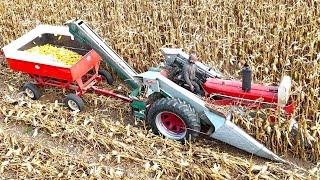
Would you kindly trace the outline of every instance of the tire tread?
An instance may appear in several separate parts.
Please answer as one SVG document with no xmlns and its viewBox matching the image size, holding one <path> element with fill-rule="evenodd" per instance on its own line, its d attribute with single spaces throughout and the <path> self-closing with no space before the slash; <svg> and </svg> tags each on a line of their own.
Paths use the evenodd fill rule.
<svg viewBox="0 0 320 180">
<path fill-rule="evenodd" d="M 184 137 L 189 137 L 190 134 L 192 139 L 193 138 L 198 136 L 201 129 L 201 126 L 200 121 L 196 113 L 194 108 L 191 107 L 191 105 L 180 99 L 176 98 L 162 98 L 153 103 L 147 115 L 147 120 L 152 129 L 152 130 L 155 134 L 159 134 L 155 121 L 155 118 L 159 113 L 163 111 L 167 111 L 172 112 L 180 116 L 185 122 L 188 128 L 195 130 L 196 131 L 187 130 L 186 136 Z M 181 139 L 182 142 L 185 139 Z"/>
</svg>

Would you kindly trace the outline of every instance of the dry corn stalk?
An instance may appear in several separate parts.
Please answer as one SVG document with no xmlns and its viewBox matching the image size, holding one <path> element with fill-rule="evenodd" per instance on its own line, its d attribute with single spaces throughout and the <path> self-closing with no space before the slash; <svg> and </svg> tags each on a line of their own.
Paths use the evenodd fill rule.
<svg viewBox="0 0 320 180">
<path fill-rule="evenodd" d="M 297 105 L 297 110 L 293 116 L 298 121 L 300 129 L 296 139 L 289 139 L 288 134 L 289 123 L 280 114 L 277 123 L 272 126 L 258 117 L 249 122 L 248 116 L 233 119 L 240 125 L 270 148 L 281 154 L 292 154 L 298 157 L 316 162 L 320 160 L 320 132 L 319 128 L 320 120 L 319 74 L 320 66 L 320 34 L 319 30 L 320 18 L 320 6 L 318 1 L 235 1 L 213 0 L 161 1 L 97 1 L 89 0 L 84 3 L 79 3 L 75 1 L 58 0 L 50 3 L 48 8 L 47 1 L 37 0 L 30 3 L 30 0 L 11 0 L 0 3 L 0 46 L 7 44 L 40 23 L 53 24 L 62 24 L 67 20 L 78 17 L 88 22 L 100 34 L 138 71 L 142 71 L 160 62 L 159 48 L 165 46 L 183 47 L 187 50 L 192 49 L 198 51 L 202 60 L 221 70 L 226 74 L 237 74 L 242 66 L 246 62 L 252 67 L 254 74 L 254 80 L 266 83 L 279 82 L 283 74 L 289 75 L 294 79 L 293 96 Z M 11 82 L 11 86 L 18 88 L 17 84 L 23 83 L 21 77 L 10 74 L 8 70 L 3 70 L 2 82 Z M 105 100 L 95 100 L 101 109 L 108 107 Z M 267 117 L 275 112 L 259 111 Z M 59 12 L 51 11 L 58 8 Z M 99 114 L 93 111 L 93 115 Z M 50 111 L 48 116 L 52 116 Z"/>
<path fill-rule="evenodd" d="M 51 141 L 57 143 L 50 146 L 46 143 L 31 142 L 16 135 L 10 135 L 5 132 L 0 133 L 0 143 L 3 147 L 1 156 L 3 160 L 2 173 L 7 177 L 15 178 L 19 176 L 29 178 L 59 177 L 64 178 L 107 178 L 122 177 L 149 178 L 153 177 L 166 178 L 185 178 L 200 179 L 205 178 L 222 179 L 243 178 L 258 178 L 275 179 L 298 178 L 303 179 L 316 177 L 317 170 L 312 173 L 306 170 L 279 164 L 257 163 L 243 157 L 236 157 L 213 149 L 211 141 L 204 140 L 194 143 L 181 144 L 177 142 L 153 135 L 147 130 L 116 120 L 121 118 L 120 114 L 116 117 L 110 117 L 107 113 L 95 110 L 102 106 L 107 106 L 114 102 L 110 100 L 96 106 L 92 103 L 93 107 L 91 111 L 79 114 L 71 113 L 62 106 L 56 103 L 41 103 L 22 98 L 18 99 L 12 95 L 2 97 L 0 112 L 5 118 L 6 124 L 14 124 L 18 122 L 31 125 L 36 129 L 28 137 L 36 137 L 39 133 L 39 129 L 49 135 L 43 142 Z M 68 146 L 68 144 L 83 147 L 82 153 L 78 152 L 74 153 L 67 148 L 56 149 L 60 146 Z M 95 152 L 85 156 L 84 156 L 85 152 Z M 13 170 L 16 174 L 10 174 Z"/>
</svg>

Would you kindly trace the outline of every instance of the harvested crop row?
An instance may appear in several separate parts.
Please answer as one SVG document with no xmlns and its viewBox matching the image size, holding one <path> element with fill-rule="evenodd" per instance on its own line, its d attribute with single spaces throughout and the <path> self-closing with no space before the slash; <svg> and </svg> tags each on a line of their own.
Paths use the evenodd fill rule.
<svg viewBox="0 0 320 180">
<path fill-rule="evenodd" d="M 142 177 L 154 177 L 171 178 L 175 177 L 186 178 L 198 178 L 231 179 L 236 177 L 241 178 L 279 178 L 283 179 L 290 178 L 298 178 L 302 179 L 316 176 L 317 171 L 311 170 L 296 169 L 285 165 L 279 165 L 270 163 L 260 164 L 256 164 L 251 161 L 238 157 L 231 156 L 227 154 L 214 151 L 211 147 L 200 142 L 193 144 L 189 144 L 183 145 L 178 142 L 164 139 L 153 135 L 148 131 L 130 125 L 126 125 L 122 122 L 111 118 L 102 113 L 96 114 L 95 110 L 82 114 L 73 114 L 70 116 L 69 112 L 59 105 L 52 103 L 43 104 L 27 100 L 16 101 L 14 97 L 9 98 L 8 96 L 1 101 L 1 112 L 5 117 L 5 121 L 10 122 L 20 121 L 33 126 L 37 129 L 47 132 L 54 138 L 60 141 L 66 141 L 83 144 L 94 150 L 100 151 L 99 158 L 99 163 L 104 164 L 114 163 L 119 165 L 128 164 L 133 164 L 140 169 L 139 175 Z M 95 167 L 99 169 L 99 164 L 92 165 L 84 163 L 80 167 L 88 174 L 89 170 Z M 101 164 L 102 170 L 90 175 L 97 177 L 106 177 L 107 173 Z M 55 168 L 64 169 L 58 163 Z M 63 170 L 65 176 L 67 170 Z M 60 171 L 55 173 L 60 175 Z"/>
</svg>

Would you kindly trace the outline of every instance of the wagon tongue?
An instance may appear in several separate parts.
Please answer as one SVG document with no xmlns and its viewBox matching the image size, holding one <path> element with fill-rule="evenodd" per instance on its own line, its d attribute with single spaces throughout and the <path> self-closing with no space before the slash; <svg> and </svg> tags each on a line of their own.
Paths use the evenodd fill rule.
<svg viewBox="0 0 320 180">
<path fill-rule="evenodd" d="M 264 158 L 281 162 L 285 162 L 285 160 L 284 160 L 268 149 L 262 144 L 260 143 L 237 126 L 229 120 L 225 120 L 224 124 L 223 124 L 215 130 L 215 132 L 210 136 L 212 137 L 226 143 L 253 154 Z"/>
</svg>

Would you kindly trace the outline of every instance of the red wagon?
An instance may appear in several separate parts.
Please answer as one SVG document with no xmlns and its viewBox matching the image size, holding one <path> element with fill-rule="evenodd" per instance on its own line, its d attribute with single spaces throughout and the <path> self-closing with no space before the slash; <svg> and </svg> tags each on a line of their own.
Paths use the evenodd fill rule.
<svg viewBox="0 0 320 180">
<path fill-rule="evenodd" d="M 99 88 L 95 86 L 97 82 L 104 80 L 111 85 L 113 81 L 112 76 L 107 71 L 99 70 L 99 67 L 101 59 L 99 55 L 93 50 L 90 47 L 77 42 L 69 32 L 67 27 L 63 27 L 44 25 L 40 25 L 23 36 L 19 38 L 3 48 L 4 55 L 8 63 L 10 69 L 29 74 L 33 81 L 24 84 L 23 89 L 25 91 L 26 95 L 35 100 L 41 98 L 41 93 L 38 87 L 52 86 L 74 90 L 76 92 L 66 96 L 64 103 L 72 110 L 83 110 L 84 106 L 84 103 L 80 96 L 87 92 L 92 92 L 103 95 L 116 97 L 128 102 L 132 102 L 130 98 L 120 95 L 108 90 Z M 49 44 L 58 47 L 62 47 L 82 55 L 81 59 L 72 65 L 67 65 L 56 60 L 54 57 L 41 55 L 28 52 L 26 50 L 35 46 L 39 46 Z"/>
</svg>

